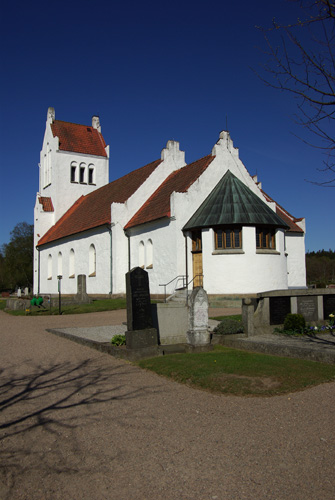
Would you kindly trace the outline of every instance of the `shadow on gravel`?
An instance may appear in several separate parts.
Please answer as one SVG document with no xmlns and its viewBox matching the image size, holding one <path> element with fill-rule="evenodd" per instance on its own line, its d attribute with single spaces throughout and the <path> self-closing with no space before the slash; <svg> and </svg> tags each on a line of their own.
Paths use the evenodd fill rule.
<svg viewBox="0 0 335 500">
<path fill-rule="evenodd" d="M 127 369 L 123 366 L 105 368 L 95 367 L 89 359 L 78 364 L 64 363 L 47 366 L 26 367 L 26 374 L 20 368 L 20 375 L 16 374 L 15 370 L 0 370 L 0 431 L 4 431 L 0 436 L 0 440 L 40 427 L 47 432 L 56 432 L 58 427 L 76 427 L 83 424 L 83 418 L 85 414 L 91 417 L 99 414 L 99 406 L 104 403 L 139 397 L 146 392 L 146 388 L 125 389 L 120 382 L 122 376 L 127 374 Z M 80 407 L 85 408 L 87 412 L 70 411 Z"/>
<path fill-rule="evenodd" d="M 305 339 L 309 342 L 317 343 L 322 344 L 333 346 L 335 347 L 335 334 L 331 332 L 329 335 L 332 337 L 333 337 L 333 339 L 329 338 L 328 339 L 321 336 L 319 336 L 316 334 L 311 333 L 306 334 L 307 339 Z"/>
</svg>

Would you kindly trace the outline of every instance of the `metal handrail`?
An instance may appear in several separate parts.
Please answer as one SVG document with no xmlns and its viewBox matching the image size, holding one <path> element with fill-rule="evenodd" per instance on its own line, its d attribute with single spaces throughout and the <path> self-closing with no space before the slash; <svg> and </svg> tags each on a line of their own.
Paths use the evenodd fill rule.
<svg viewBox="0 0 335 500">
<path fill-rule="evenodd" d="M 183 281 L 183 286 L 181 287 L 185 288 L 187 285 L 187 283 L 185 283 L 187 276 L 185 275 L 178 275 L 167 283 L 165 284 L 159 284 L 159 286 L 164 286 L 164 302 L 166 302 L 166 287 L 174 281 L 177 280 L 182 279 Z M 175 286 L 174 291 L 176 290 L 178 281 L 176 281 L 176 285 Z"/>
<path fill-rule="evenodd" d="M 181 279 L 183 280 L 182 288 L 187 288 L 188 290 L 188 285 L 192 283 L 195 279 L 199 277 L 203 278 L 203 274 L 197 274 L 199 275 L 195 275 L 189 282 L 186 282 L 187 276 L 185 275 L 179 275 L 174 278 L 167 283 L 165 284 L 159 284 L 159 286 L 164 286 L 164 302 L 166 302 L 166 287 L 177 279 L 176 284 L 174 288 L 174 291 L 176 291 L 177 287 L 178 280 Z"/>
</svg>

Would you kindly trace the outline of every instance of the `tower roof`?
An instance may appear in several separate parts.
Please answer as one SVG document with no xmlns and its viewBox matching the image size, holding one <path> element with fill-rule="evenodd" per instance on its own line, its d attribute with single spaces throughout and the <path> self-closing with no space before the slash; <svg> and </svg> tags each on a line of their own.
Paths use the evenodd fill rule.
<svg viewBox="0 0 335 500">
<path fill-rule="evenodd" d="M 182 230 L 189 230 L 197 228 L 213 227 L 219 225 L 268 225 L 280 227 L 287 229 L 290 227 L 263 201 L 233 174 L 228 170 L 213 190 L 186 224 Z"/>
<path fill-rule="evenodd" d="M 100 131 L 92 126 L 81 125 L 58 120 L 54 120 L 51 124 L 51 129 L 54 137 L 59 137 L 59 150 L 73 152 L 98 156 L 107 157 L 106 149 L 106 144 Z"/>
</svg>

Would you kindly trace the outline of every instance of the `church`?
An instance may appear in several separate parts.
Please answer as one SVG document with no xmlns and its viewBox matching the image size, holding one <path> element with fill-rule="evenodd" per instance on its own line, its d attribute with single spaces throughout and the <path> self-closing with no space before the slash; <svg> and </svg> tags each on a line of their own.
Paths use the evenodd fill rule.
<svg viewBox="0 0 335 500">
<path fill-rule="evenodd" d="M 274 290 L 306 287 L 305 254 L 305 219 L 294 217 L 264 192 L 256 176 L 251 176 L 239 158 L 239 150 L 234 147 L 229 132 L 223 131 L 209 154 L 190 164 L 185 163 L 185 155 L 177 141 L 168 141 L 158 158 L 114 181 L 109 183 L 109 148 L 102 135 L 99 117 L 93 116 L 91 126 L 56 120 L 54 108 L 49 107 L 39 167 L 39 186 L 34 209 L 34 294 L 56 294 L 58 290 L 58 276 L 62 276 L 62 294 L 77 294 L 77 275 L 86 275 L 87 294 L 95 296 L 125 294 L 125 274 L 137 265 L 148 272 L 151 294 L 171 294 L 176 288 L 203 286 L 207 293 L 215 295 L 250 294 Z"/>
</svg>

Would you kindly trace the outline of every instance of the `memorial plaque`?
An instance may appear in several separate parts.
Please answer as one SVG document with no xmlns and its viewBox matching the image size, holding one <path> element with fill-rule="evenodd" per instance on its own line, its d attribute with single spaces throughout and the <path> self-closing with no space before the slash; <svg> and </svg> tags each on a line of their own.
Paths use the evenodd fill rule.
<svg viewBox="0 0 335 500">
<path fill-rule="evenodd" d="M 297 313 L 303 315 L 306 321 L 317 321 L 318 319 L 318 311 L 317 296 L 311 296 L 305 295 L 307 296 L 298 296 L 297 299 Z"/>
<path fill-rule="evenodd" d="M 270 325 L 279 325 L 284 323 L 285 318 L 287 314 L 291 313 L 290 297 L 283 296 L 279 297 L 269 297 L 270 303 Z"/>
<path fill-rule="evenodd" d="M 324 319 L 327 320 L 329 319 L 329 314 L 335 314 L 335 294 L 331 294 L 327 295 L 324 295 L 323 297 L 324 315 Z"/>
<path fill-rule="evenodd" d="M 139 267 L 134 268 L 126 274 L 127 309 L 127 323 L 128 331 L 149 329 L 153 327 L 151 309 L 148 273 Z"/>
</svg>

